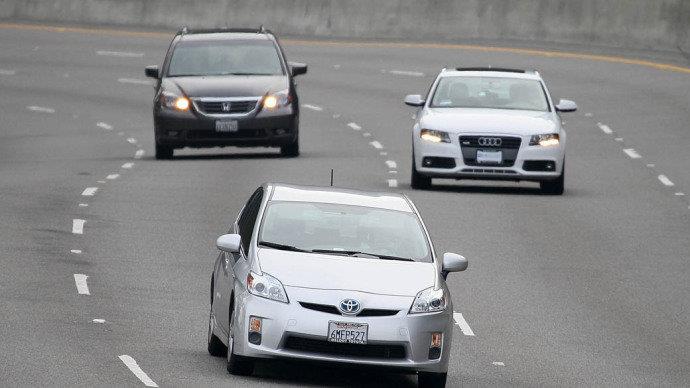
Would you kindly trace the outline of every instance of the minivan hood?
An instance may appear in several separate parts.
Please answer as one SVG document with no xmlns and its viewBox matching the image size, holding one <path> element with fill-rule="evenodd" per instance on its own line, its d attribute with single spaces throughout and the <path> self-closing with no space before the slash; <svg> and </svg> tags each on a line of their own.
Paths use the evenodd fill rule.
<svg viewBox="0 0 690 388">
<path fill-rule="evenodd" d="M 259 97 L 268 93 L 277 92 L 288 88 L 288 77 L 281 75 L 277 76 L 204 76 L 182 77 L 167 77 L 165 81 L 172 83 L 182 90 L 183 93 L 189 97 Z"/>
<path fill-rule="evenodd" d="M 419 291 L 434 286 L 436 273 L 435 264 L 429 263 L 409 262 L 353 257 L 294 252 L 259 247 L 258 254 L 261 270 L 277 278 L 286 286 L 332 290 L 344 290 L 364 292 L 385 295 L 408 296 L 414 297 Z"/>
<path fill-rule="evenodd" d="M 420 121 L 421 128 L 439 130 L 454 133 L 494 133 L 524 135 L 547 133 L 557 133 L 560 127 L 556 121 L 558 117 L 551 112 L 547 112 L 520 110 L 492 109 L 462 108 L 430 108 L 423 111 Z"/>
</svg>

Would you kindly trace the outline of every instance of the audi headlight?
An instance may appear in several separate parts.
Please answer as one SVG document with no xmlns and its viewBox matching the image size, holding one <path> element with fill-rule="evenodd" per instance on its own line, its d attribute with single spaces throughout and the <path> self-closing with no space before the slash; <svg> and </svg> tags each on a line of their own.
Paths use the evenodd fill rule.
<svg viewBox="0 0 690 388">
<path fill-rule="evenodd" d="M 247 288 L 250 293 L 257 296 L 285 303 L 289 303 L 285 290 L 281 282 L 277 279 L 265 273 L 263 275 L 259 275 L 251 271 L 247 276 Z"/>
<path fill-rule="evenodd" d="M 410 310 L 410 314 L 427 313 L 443 311 L 446 309 L 448 298 L 443 288 L 436 290 L 432 287 L 421 291 L 417 294 Z"/>
<path fill-rule="evenodd" d="M 187 111 L 191 105 L 189 99 L 183 96 L 167 91 L 163 91 L 160 98 L 160 102 L 163 107 L 180 111 Z"/>
<path fill-rule="evenodd" d="M 436 143 L 450 143 L 450 138 L 447 132 L 440 131 L 427 129 L 422 129 L 420 132 L 421 139 L 431 142 Z"/>
<path fill-rule="evenodd" d="M 282 107 L 286 106 L 292 102 L 292 99 L 287 88 L 285 90 L 275 93 L 266 95 L 263 100 L 262 105 L 264 109 L 271 110 Z"/>
<path fill-rule="evenodd" d="M 529 145 L 534 146 L 538 145 L 541 146 L 554 146 L 558 145 L 560 141 L 559 138 L 559 134 L 542 134 L 538 135 L 534 135 L 531 137 Z"/>
</svg>

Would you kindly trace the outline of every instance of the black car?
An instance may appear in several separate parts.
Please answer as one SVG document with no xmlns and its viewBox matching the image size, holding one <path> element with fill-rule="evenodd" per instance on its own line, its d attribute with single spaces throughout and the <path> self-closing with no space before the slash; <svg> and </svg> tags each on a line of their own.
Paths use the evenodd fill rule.
<svg viewBox="0 0 690 388">
<path fill-rule="evenodd" d="M 241 146 L 279 147 L 283 156 L 299 156 L 299 105 L 293 77 L 307 72 L 306 64 L 287 62 L 283 51 L 275 35 L 264 28 L 254 29 L 232 29 L 190 30 L 183 27 L 173 38 L 162 66 L 147 66 L 145 75 L 157 79 L 153 110 L 156 159 L 171 159 L 175 148 L 190 147 Z"/>
</svg>

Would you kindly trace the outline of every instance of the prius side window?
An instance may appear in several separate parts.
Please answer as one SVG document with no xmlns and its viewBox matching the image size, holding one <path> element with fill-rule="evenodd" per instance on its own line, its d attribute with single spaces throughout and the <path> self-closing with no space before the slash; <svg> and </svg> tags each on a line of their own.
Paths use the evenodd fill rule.
<svg viewBox="0 0 690 388">
<path fill-rule="evenodd" d="M 252 196 L 246 206 L 239 220 L 239 225 L 242 247 L 246 255 L 248 251 L 253 232 L 263 195 L 263 189 L 259 188 Z"/>
</svg>

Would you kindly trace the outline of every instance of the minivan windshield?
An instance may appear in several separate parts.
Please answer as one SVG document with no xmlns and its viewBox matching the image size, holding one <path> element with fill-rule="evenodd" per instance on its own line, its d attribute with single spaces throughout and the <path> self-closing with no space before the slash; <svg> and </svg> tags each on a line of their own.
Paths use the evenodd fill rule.
<svg viewBox="0 0 690 388">
<path fill-rule="evenodd" d="M 426 236 L 418 218 L 414 213 L 369 207 L 338 204 L 283 201 L 271 201 L 265 211 L 259 236 L 259 245 L 279 249 L 386 259 L 425 262 L 431 262 L 431 256 Z"/>
<path fill-rule="evenodd" d="M 280 75 L 284 74 L 280 58 L 277 49 L 272 41 L 266 40 L 235 40 L 219 41 L 211 40 L 209 41 L 183 41 L 177 44 L 171 58 L 167 75 L 171 77 L 180 76 L 207 76 L 230 75 Z"/>
<path fill-rule="evenodd" d="M 440 79 L 434 93 L 430 106 L 436 108 L 479 108 L 548 111 L 549 107 L 546 95 L 540 81 L 531 79 L 508 78 L 504 77 L 447 76 Z"/>
</svg>

